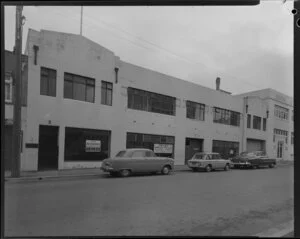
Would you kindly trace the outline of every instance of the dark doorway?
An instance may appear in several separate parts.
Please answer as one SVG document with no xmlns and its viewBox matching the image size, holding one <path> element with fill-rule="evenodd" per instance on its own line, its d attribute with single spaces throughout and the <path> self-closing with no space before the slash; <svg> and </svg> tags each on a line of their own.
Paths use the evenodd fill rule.
<svg viewBox="0 0 300 239">
<path fill-rule="evenodd" d="M 187 164 L 187 161 L 192 158 L 195 153 L 198 152 L 202 152 L 203 150 L 203 139 L 187 138 L 186 137 L 185 150 L 185 164 Z"/>
<path fill-rule="evenodd" d="M 58 137 L 59 127 L 55 126 L 46 126 L 40 125 L 39 128 L 39 141 L 38 162 L 38 169 L 39 171 L 44 170 L 57 170 L 58 168 Z"/>
</svg>

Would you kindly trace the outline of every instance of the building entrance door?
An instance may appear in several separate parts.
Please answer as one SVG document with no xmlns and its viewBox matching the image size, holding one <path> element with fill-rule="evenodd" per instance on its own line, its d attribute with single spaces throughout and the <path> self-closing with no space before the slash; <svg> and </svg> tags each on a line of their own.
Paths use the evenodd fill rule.
<svg viewBox="0 0 300 239">
<path fill-rule="evenodd" d="M 46 126 L 40 125 L 39 128 L 39 141 L 38 162 L 38 170 L 57 170 L 58 168 L 58 137 L 59 127 L 55 126 Z"/>
<path fill-rule="evenodd" d="M 202 152 L 203 150 L 203 139 L 187 138 L 186 138 L 185 155 L 185 164 L 187 164 L 187 161 L 192 158 L 195 153 L 198 152 Z"/>
<path fill-rule="evenodd" d="M 282 141 L 278 141 L 277 152 L 277 158 L 283 158 L 283 146 L 284 142 Z"/>
</svg>

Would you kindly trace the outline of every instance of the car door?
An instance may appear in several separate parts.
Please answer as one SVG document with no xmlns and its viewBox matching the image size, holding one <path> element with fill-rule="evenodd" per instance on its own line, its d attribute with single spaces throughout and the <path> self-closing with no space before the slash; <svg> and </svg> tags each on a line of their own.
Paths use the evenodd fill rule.
<svg viewBox="0 0 300 239">
<path fill-rule="evenodd" d="M 213 159 L 211 154 L 207 154 L 205 158 L 206 160 L 205 159 L 206 165 L 211 164 L 212 168 L 212 169 L 216 169 L 216 161 Z"/>
<path fill-rule="evenodd" d="M 154 152 L 153 152 L 149 150 L 145 152 L 145 167 L 146 167 L 148 171 L 153 172 L 158 171 L 160 168 L 160 158 L 155 155 Z"/>
<path fill-rule="evenodd" d="M 211 154 L 211 161 L 213 165 L 213 168 L 216 169 L 220 169 L 222 165 L 222 163 L 220 159 L 219 155 L 215 154 Z"/>
<path fill-rule="evenodd" d="M 214 158 L 216 162 L 217 168 L 220 169 L 224 169 L 225 166 L 228 161 L 226 159 L 220 158 L 222 157 L 218 154 L 214 154 Z"/>
<path fill-rule="evenodd" d="M 134 172 L 143 172 L 147 171 L 148 166 L 148 162 L 145 160 L 146 152 L 145 150 L 135 150 L 132 155 L 130 164 L 131 168 Z"/>
</svg>

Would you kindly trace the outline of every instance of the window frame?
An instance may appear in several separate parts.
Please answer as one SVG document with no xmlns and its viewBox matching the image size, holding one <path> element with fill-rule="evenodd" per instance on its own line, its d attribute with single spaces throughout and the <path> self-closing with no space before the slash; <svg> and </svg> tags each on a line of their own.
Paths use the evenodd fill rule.
<svg viewBox="0 0 300 239">
<path fill-rule="evenodd" d="M 247 128 L 251 129 L 251 114 L 247 114 Z"/>
<path fill-rule="evenodd" d="M 6 72 L 5 75 L 5 87 L 8 84 L 10 87 L 9 92 L 10 92 L 9 94 L 10 96 L 8 100 L 6 93 L 6 88 L 3 90 L 5 90 L 4 94 L 5 94 L 4 98 L 5 96 L 5 103 L 12 103 L 13 101 L 13 80 L 12 73 L 10 72 Z M 10 79 L 7 79 L 8 78 Z"/>
<path fill-rule="evenodd" d="M 95 103 L 95 96 L 96 80 L 93 78 L 88 77 L 74 74 L 73 73 L 65 72 L 64 73 L 64 99 L 70 99 L 80 101 L 82 102 Z M 82 84 L 84 81 L 85 91 L 85 100 L 77 99 L 74 96 L 74 85 L 77 84 Z M 65 87 L 65 83 L 67 82 L 72 84 L 72 90 L 71 97 L 66 97 Z M 87 93 L 88 86 L 92 86 L 93 88 L 93 97 L 92 101 L 89 101 L 87 98 L 88 94 Z"/>
<path fill-rule="evenodd" d="M 255 115 L 253 115 L 252 128 L 257 130 L 261 130 L 262 119 L 261 121 L 261 119 L 263 118 Z"/>
<path fill-rule="evenodd" d="M 40 95 L 54 97 L 56 97 L 57 93 L 57 73 L 56 69 L 54 69 L 47 67 L 41 66 L 40 69 Z M 42 92 L 42 81 L 45 80 L 46 82 L 46 87 L 47 85 L 45 92 Z M 53 86 L 54 92 L 51 92 L 50 82 L 53 83 L 54 83 L 54 88 Z M 52 78 L 52 73 L 54 74 L 54 78 Z M 52 81 L 54 82 L 51 82 Z"/>
<path fill-rule="evenodd" d="M 205 104 L 195 102 L 187 100 L 186 103 L 186 118 L 193 119 L 201 121 L 205 121 Z M 193 116 L 189 115 L 189 114 L 192 110 L 193 112 Z M 198 116 L 197 113 L 197 109 L 198 111 Z"/>
<path fill-rule="evenodd" d="M 240 121 L 241 113 L 234 111 L 222 108 L 217 107 L 213 107 L 213 122 L 215 123 L 219 123 L 233 126 L 238 127 L 240 127 Z"/>
<path fill-rule="evenodd" d="M 112 106 L 113 94 L 113 84 L 112 82 L 102 81 L 101 82 L 101 104 L 106 105 Z M 110 105 L 109 103 L 108 96 L 108 92 L 110 92 Z M 103 95 L 104 93 L 105 95 Z M 102 97 L 104 96 L 104 98 Z"/>
</svg>

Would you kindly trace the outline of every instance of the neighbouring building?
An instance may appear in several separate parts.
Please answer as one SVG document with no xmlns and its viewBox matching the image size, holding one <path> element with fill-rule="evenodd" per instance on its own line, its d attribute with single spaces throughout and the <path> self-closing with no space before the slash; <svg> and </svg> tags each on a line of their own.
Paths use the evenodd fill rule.
<svg viewBox="0 0 300 239">
<path fill-rule="evenodd" d="M 197 151 L 219 151 L 223 157 L 228 157 L 231 150 L 236 154 L 246 150 L 263 149 L 274 157 L 274 146 L 281 136 L 277 136 L 282 131 L 276 131 L 275 141 L 273 141 L 273 129 L 292 131 L 292 121 L 282 122 L 276 119 L 278 113 L 273 113 L 275 105 L 288 109 L 291 120 L 292 103 L 288 108 L 273 99 L 275 91 L 269 89 L 261 91 L 260 99 L 255 96 L 256 92 L 250 92 L 244 95 L 233 95 L 220 89 L 220 78 L 216 82 L 216 89 L 212 89 L 166 75 L 125 62 L 109 50 L 83 36 L 43 30 L 39 31 L 29 29 L 25 53 L 28 57 L 28 85 L 26 115 L 26 123 L 23 140 L 24 147 L 21 162 L 22 171 L 35 170 L 81 168 L 99 167 L 103 159 L 114 155 L 120 150 L 133 147 L 145 147 L 153 149 L 156 154 L 173 157 L 176 165 L 182 165 Z M 292 147 L 284 145 L 280 159 L 292 154 Z M 276 92 L 288 102 L 292 99 Z M 251 115 L 250 128 L 247 127 L 248 115 Z"/>
<path fill-rule="evenodd" d="M 16 59 L 15 54 L 9 51 L 5 51 L 4 53 L 5 65 L 4 63 L 5 75 L 5 112 L 4 141 L 4 162 L 5 170 L 11 170 L 12 164 L 12 146 L 13 124 L 13 118 L 14 110 L 13 106 L 14 102 L 14 79 L 16 67 Z M 24 152 L 24 147 L 22 138 L 26 123 L 26 110 L 25 110 L 27 103 L 27 74 L 28 76 L 27 67 L 27 56 L 22 54 L 21 63 L 22 61 L 21 92 L 22 92 L 21 103 L 22 108 L 21 112 L 21 116 L 22 120 L 21 127 L 22 132 L 21 137 L 22 142 L 21 149 L 21 154 L 25 153 Z"/>
</svg>

